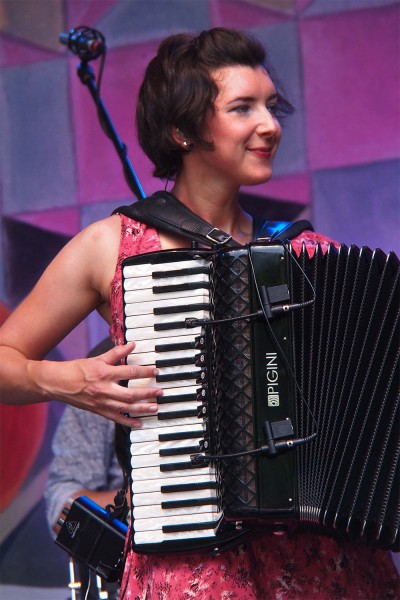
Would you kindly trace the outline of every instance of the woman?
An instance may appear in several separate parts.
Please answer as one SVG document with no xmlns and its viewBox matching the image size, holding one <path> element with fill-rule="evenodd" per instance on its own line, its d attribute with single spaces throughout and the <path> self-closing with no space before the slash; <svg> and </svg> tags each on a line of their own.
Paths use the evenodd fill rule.
<svg viewBox="0 0 400 600">
<path fill-rule="evenodd" d="M 260 44 L 237 32 L 219 28 L 204 32 L 198 37 L 182 34 L 166 39 L 148 68 L 140 91 L 137 112 L 139 139 L 144 150 L 154 163 L 156 176 L 173 180 L 172 193 L 199 216 L 228 233 L 240 244 L 250 242 L 253 236 L 252 218 L 239 207 L 237 196 L 240 185 L 255 185 L 268 180 L 272 173 L 272 164 L 281 137 L 280 114 L 290 111 L 290 105 L 282 98 L 264 65 L 265 53 Z M 1 380 L 13 402 L 39 401 L 55 399 L 92 411 L 134 428 L 140 427 L 140 416 L 158 410 L 152 400 L 163 392 L 157 387 L 125 389 L 117 384 L 121 380 L 154 376 L 152 367 L 113 366 L 135 349 L 133 344 L 123 345 L 121 274 L 120 264 L 125 257 L 154 250 L 187 247 L 189 241 L 178 236 L 156 231 L 123 215 L 115 215 L 87 228 L 67 245 L 49 267 L 31 294 L 5 325 L 1 334 Z M 393 598 L 396 583 L 390 562 L 381 551 L 375 553 L 311 535 L 299 534 L 280 538 L 269 536 L 214 558 L 204 554 L 160 556 L 139 556 L 129 551 L 121 591 L 121 599 L 167 598 L 172 600 L 195 597 L 210 600 L 221 598 L 259 599 L 276 598 Z M 95 359 L 78 360 L 54 364 L 40 358 L 94 308 L 110 323 L 115 348 Z M 311 232 L 294 241 L 296 247 L 303 239 L 311 249 L 318 242 L 326 245 L 329 241 Z M 128 410 L 132 418 L 123 416 Z"/>
</svg>

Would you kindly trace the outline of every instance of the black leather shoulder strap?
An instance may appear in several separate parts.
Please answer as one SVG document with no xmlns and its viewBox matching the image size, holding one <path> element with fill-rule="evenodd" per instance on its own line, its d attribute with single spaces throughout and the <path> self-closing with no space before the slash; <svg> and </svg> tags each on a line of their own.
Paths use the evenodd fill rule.
<svg viewBox="0 0 400 600">
<path fill-rule="evenodd" d="M 113 213 L 121 213 L 143 223 L 150 225 L 158 229 L 175 233 L 188 237 L 196 241 L 213 247 L 226 246 L 238 246 L 239 244 L 233 241 L 231 236 L 227 233 L 219 229 L 214 227 L 194 213 L 170 193 L 161 191 L 143 200 L 139 200 L 132 205 L 119 207 Z"/>
<path fill-rule="evenodd" d="M 194 213 L 169 192 L 160 191 L 147 198 L 139 200 L 132 204 L 115 209 L 112 214 L 121 213 L 129 217 L 158 229 L 182 235 L 200 243 L 213 247 L 236 247 L 240 245 L 227 233 L 213 226 Z M 295 237 L 305 230 L 313 230 L 311 223 L 305 220 L 292 222 L 266 221 L 254 219 L 254 239 L 265 239 L 269 241 L 280 241 L 284 242 Z"/>
<path fill-rule="evenodd" d="M 285 242 L 296 237 L 306 230 L 310 231 L 314 231 L 312 224 L 307 220 L 302 220 L 290 222 L 284 221 L 272 221 L 266 220 L 261 222 L 255 218 L 254 223 L 254 239 L 265 239 L 269 241 L 278 241 Z"/>
</svg>

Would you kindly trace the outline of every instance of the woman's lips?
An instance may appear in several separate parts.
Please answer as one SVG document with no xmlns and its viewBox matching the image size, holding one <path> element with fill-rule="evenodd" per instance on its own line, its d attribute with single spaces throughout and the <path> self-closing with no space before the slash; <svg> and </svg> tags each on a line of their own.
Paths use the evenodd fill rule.
<svg viewBox="0 0 400 600">
<path fill-rule="evenodd" d="M 257 147 L 253 148 L 248 148 L 248 150 L 252 153 L 264 158 L 268 158 L 270 157 L 272 152 L 272 148 L 270 147 Z"/>
</svg>

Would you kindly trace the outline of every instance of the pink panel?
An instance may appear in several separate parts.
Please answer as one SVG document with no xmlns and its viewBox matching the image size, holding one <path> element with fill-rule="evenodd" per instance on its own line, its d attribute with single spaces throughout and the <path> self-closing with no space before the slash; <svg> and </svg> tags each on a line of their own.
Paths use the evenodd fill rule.
<svg viewBox="0 0 400 600">
<path fill-rule="evenodd" d="M 132 193 L 125 181 L 120 160 L 113 145 L 100 128 L 94 103 L 86 86 L 82 85 L 76 74 L 72 72 L 71 77 L 73 118 L 75 123 L 77 165 L 80 202 L 84 203 L 100 201 L 115 198 L 129 198 Z M 145 67 L 156 52 L 158 41 L 145 44 L 114 49 L 108 52 L 103 79 L 101 94 L 104 104 L 121 141 L 127 145 L 129 158 L 137 175 L 143 186 L 151 181 L 149 162 L 137 146 L 134 123 L 135 100 Z M 79 61 L 71 60 L 71 68 L 74 72 Z M 95 71 L 98 65 L 92 62 Z"/>
<path fill-rule="evenodd" d="M 10 67 L 22 64 L 30 64 L 58 56 L 53 52 L 44 50 L 21 40 L 14 39 L 5 35 L 0 35 L 0 67 Z"/>
<path fill-rule="evenodd" d="M 384 9 L 347 12 L 318 19 L 303 20 L 300 24 L 304 63 L 304 84 L 308 131 L 309 162 L 313 169 L 355 164 L 398 157 L 400 153 L 399 135 L 400 131 L 399 30 L 399 6 Z"/>
<path fill-rule="evenodd" d="M 118 0 L 66 0 L 67 10 L 67 15 L 68 29 L 84 25 L 94 27 L 97 20 L 101 18 L 112 6 L 118 2 Z"/>
<path fill-rule="evenodd" d="M 306 8 L 314 2 L 314 0 L 296 0 L 296 10 L 299 12 L 303 11 Z"/>
<path fill-rule="evenodd" d="M 242 188 L 242 191 L 251 194 L 285 200 L 293 202 L 298 202 L 302 204 L 309 204 L 311 200 L 311 182 L 308 174 L 298 174 L 290 176 L 277 178 L 273 178 L 268 182 L 258 186 Z"/>
<path fill-rule="evenodd" d="M 73 236 L 80 230 L 80 216 L 79 209 L 69 208 L 64 209 L 14 215 L 12 217 L 20 221 L 57 233 Z"/>
<path fill-rule="evenodd" d="M 215 26 L 236 27 L 241 29 L 245 28 L 278 23 L 288 20 L 286 16 L 272 11 L 267 7 L 264 7 L 239 0 L 210 0 L 211 25 Z"/>
</svg>

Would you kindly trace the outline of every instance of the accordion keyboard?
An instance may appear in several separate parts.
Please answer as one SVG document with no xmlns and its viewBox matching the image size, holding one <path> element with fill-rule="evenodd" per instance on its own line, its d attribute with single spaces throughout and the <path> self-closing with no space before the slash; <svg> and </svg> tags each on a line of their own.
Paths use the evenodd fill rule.
<svg viewBox="0 0 400 600">
<path fill-rule="evenodd" d="M 215 536 L 214 530 L 220 517 L 217 506 L 215 473 L 211 466 L 193 467 L 189 455 L 201 451 L 207 438 L 207 427 L 201 411 L 201 381 L 204 358 L 201 345 L 203 326 L 188 328 L 185 318 L 209 319 L 209 260 L 196 256 L 187 260 L 174 261 L 175 253 L 170 253 L 169 261 L 151 265 L 148 256 L 135 257 L 133 265 L 124 263 L 123 272 L 125 333 L 126 341 L 135 340 L 135 351 L 126 359 L 129 365 L 154 365 L 160 370 L 156 379 L 137 379 L 129 381 L 128 387 L 158 386 L 163 388 L 165 394 L 158 399 L 159 410 L 157 415 L 143 416 L 141 429 L 132 429 L 130 435 L 133 518 L 134 522 L 134 544 L 138 546 L 181 540 L 211 538 Z"/>
</svg>

